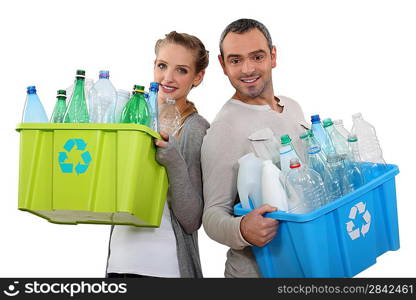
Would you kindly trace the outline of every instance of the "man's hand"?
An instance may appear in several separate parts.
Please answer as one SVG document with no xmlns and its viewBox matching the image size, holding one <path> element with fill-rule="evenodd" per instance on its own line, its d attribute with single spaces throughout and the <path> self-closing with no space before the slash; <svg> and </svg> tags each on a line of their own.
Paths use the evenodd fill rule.
<svg viewBox="0 0 416 300">
<path fill-rule="evenodd" d="M 240 230 L 245 240 L 251 244 L 262 247 L 272 240 L 275 236 L 277 231 L 278 225 L 278 220 L 263 217 L 263 213 L 272 212 L 278 209 L 267 204 L 265 204 L 255 209 L 243 217 L 240 223 Z"/>
</svg>

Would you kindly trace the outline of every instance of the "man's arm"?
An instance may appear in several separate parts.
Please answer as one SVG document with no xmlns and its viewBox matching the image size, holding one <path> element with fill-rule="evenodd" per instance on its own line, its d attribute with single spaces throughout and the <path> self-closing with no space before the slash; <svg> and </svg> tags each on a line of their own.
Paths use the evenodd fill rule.
<svg viewBox="0 0 416 300">
<path fill-rule="evenodd" d="M 226 245 L 234 249 L 241 249 L 252 244 L 257 245 L 263 245 L 274 237 L 277 227 L 277 221 L 269 218 L 263 218 L 261 215 L 268 211 L 273 211 L 276 209 L 269 206 L 257 209 L 243 217 L 235 217 L 233 214 L 233 208 L 237 194 L 237 174 L 238 170 L 235 166 L 238 160 L 242 155 L 246 154 L 243 148 L 245 141 L 233 134 L 233 129 L 227 123 L 216 123 L 213 124 L 204 139 L 201 154 L 201 160 L 203 175 L 204 197 L 205 204 L 203 218 L 203 226 L 208 236 L 219 243 Z"/>
</svg>

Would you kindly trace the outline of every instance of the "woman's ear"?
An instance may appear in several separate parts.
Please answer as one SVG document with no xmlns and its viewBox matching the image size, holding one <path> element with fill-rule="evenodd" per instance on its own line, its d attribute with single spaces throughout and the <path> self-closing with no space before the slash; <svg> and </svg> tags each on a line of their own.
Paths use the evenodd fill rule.
<svg viewBox="0 0 416 300">
<path fill-rule="evenodd" d="M 205 70 L 203 70 L 199 72 L 195 77 L 193 81 L 192 87 L 196 87 L 201 83 L 203 79 L 205 74 Z"/>
</svg>

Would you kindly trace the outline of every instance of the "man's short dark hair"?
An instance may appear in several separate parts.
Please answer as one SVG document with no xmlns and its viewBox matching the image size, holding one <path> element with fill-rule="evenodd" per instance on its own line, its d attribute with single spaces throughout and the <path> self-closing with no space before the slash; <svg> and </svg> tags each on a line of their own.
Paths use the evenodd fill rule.
<svg viewBox="0 0 416 300">
<path fill-rule="evenodd" d="M 267 28 L 261 23 L 260 22 L 253 19 L 244 19 L 244 18 L 235 21 L 229 24 L 224 30 L 221 35 L 220 42 L 219 47 L 220 45 L 220 51 L 222 58 L 223 56 L 223 50 L 222 45 L 223 41 L 228 33 L 232 32 L 240 34 L 244 33 L 256 28 L 263 34 L 267 41 L 269 48 L 271 52 L 273 46 L 271 37 L 269 32 Z"/>
</svg>

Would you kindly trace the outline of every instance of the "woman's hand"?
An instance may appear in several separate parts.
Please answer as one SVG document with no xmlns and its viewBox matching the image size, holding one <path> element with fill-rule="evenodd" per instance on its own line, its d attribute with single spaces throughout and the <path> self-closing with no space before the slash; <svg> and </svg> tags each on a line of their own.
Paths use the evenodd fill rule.
<svg viewBox="0 0 416 300">
<path fill-rule="evenodd" d="M 157 147 L 166 148 L 168 144 L 169 140 L 169 135 L 164 132 L 160 132 L 160 136 L 161 136 L 163 140 L 157 139 L 156 138 L 154 142 Z"/>
</svg>

